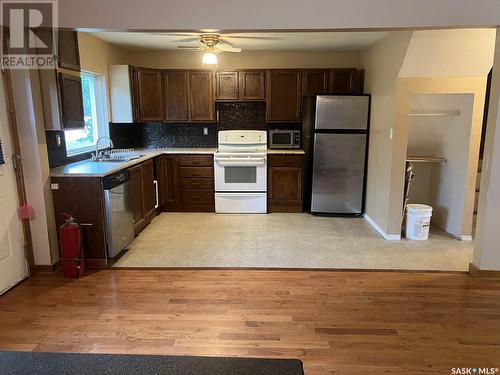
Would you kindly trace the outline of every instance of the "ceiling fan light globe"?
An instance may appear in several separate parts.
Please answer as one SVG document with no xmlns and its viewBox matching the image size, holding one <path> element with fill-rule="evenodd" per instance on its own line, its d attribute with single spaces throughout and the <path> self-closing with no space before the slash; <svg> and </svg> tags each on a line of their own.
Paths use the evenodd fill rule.
<svg viewBox="0 0 500 375">
<path fill-rule="evenodd" d="M 202 64 L 207 65 L 217 65 L 218 63 L 218 59 L 215 53 L 209 52 L 205 53 L 204 53 L 202 57 Z"/>
</svg>

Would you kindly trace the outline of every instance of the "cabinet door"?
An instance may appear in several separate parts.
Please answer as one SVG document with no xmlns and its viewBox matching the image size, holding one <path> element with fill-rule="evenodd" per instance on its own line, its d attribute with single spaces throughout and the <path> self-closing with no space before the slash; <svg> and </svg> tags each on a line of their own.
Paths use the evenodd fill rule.
<svg viewBox="0 0 500 375">
<path fill-rule="evenodd" d="M 155 159 L 155 178 L 158 183 L 158 202 L 159 206 L 157 210 L 162 211 L 166 203 L 167 185 L 166 157 L 165 155 L 161 155 Z"/>
<path fill-rule="evenodd" d="M 330 91 L 330 70 L 319 70 L 313 69 L 315 70 L 305 70 L 303 73 L 303 95 L 328 94 Z"/>
<path fill-rule="evenodd" d="M 147 224 L 154 218 L 155 214 L 156 196 L 156 188 L 154 182 L 154 167 L 153 162 L 154 161 L 150 160 L 142 164 L 142 181 L 143 199 L 144 215 L 146 223 Z"/>
<path fill-rule="evenodd" d="M 301 121 L 301 106 L 302 102 L 301 87 L 301 70 L 269 70 L 267 80 L 267 95 L 266 118 L 268 122 L 297 122 Z"/>
<path fill-rule="evenodd" d="M 240 99 L 247 101 L 260 101 L 265 100 L 266 93 L 265 84 L 265 71 L 261 70 L 245 70 L 239 72 L 239 83 Z"/>
<path fill-rule="evenodd" d="M 216 100 L 227 101 L 234 101 L 238 100 L 239 96 L 238 83 L 238 72 L 234 71 L 228 72 L 216 72 Z"/>
<path fill-rule="evenodd" d="M 191 122 L 215 122 L 215 109 L 213 87 L 213 71 L 190 71 L 189 74 L 190 109 L 190 118 Z"/>
<path fill-rule="evenodd" d="M 64 223 L 64 218 L 63 213 L 67 213 L 78 219 L 82 225 L 84 252 L 89 268 L 101 268 L 106 267 L 106 244 L 103 189 L 101 179 L 93 177 L 65 177 L 63 178 L 52 178 L 51 182 L 58 185 L 58 189 L 52 190 L 55 217 L 57 226 L 58 227 Z"/>
<path fill-rule="evenodd" d="M 165 120 L 168 122 L 189 122 L 189 96 L 188 73 L 187 71 L 165 71 L 164 74 L 165 100 Z"/>
<path fill-rule="evenodd" d="M 130 66 L 129 69 L 130 79 L 131 91 L 132 113 L 133 119 L 135 123 L 141 121 L 140 111 L 139 94 L 138 71 L 137 67 Z"/>
<path fill-rule="evenodd" d="M 82 86 L 80 77 L 61 73 L 59 73 L 59 91 L 61 107 L 61 112 L 62 122 L 64 129 L 76 129 L 85 127 L 83 108 Z"/>
<path fill-rule="evenodd" d="M 357 93 L 358 89 L 357 78 L 357 69 L 353 68 L 348 68 L 344 69 L 333 69 L 331 72 L 331 80 L 332 92 L 336 94 L 346 94 Z"/>
<path fill-rule="evenodd" d="M 166 209 L 172 211 L 177 210 L 180 200 L 180 187 L 179 176 L 178 157 L 169 155 L 165 157 L 166 181 Z"/>
<path fill-rule="evenodd" d="M 135 234 L 139 233 L 143 229 L 145 225 L 143 197 L 142 170 L 140 165 L 129 169 L 132 194 L 132 206 L 134 225 L 134 230 Z"/>
<path fill-rule="evenodd" d="M 303 193 L 302 189 L 303 171 L 302 167 L 270 167 L 268 174 L 269 181 L 268 182 L 269 212 L 302 212 L 302 199 Z"/>
<path fill-rule="evenodd" d="M 139 101 L 140 117 L 141 121 L 163 121 L 163 100 L 162 77 L 162 72 L 158 70 L 138 68 L 138 91 Z"/>
<path fill-rule="evenodd" d="M 59 67 L 77 71 L 80 71 L 80 63 L 78 41 L 77 32 L 73 31 L 59 30 L 58 33 L 58 61 Z"/>
</svg>

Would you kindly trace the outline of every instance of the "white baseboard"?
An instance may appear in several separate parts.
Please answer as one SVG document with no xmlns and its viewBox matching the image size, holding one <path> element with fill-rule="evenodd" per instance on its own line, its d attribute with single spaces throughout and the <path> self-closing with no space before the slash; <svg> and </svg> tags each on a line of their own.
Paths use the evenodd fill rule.
<svg viewBox="0 0 500 375">
<path fill-rule="evenodd" d="M 460 239 L 462 241 L 468 242 L 472 242 L 473 240 L 472 236 L 470 235 L 462 235 Z"/>
<path fill-rule="evenodd" d="M 401 235 L 391 235 L 386 233 L 365 213 L 363 216 L 368 223 L 385 239 L 391 241 L 397 241 L 401 240 Z"/>
</svg>

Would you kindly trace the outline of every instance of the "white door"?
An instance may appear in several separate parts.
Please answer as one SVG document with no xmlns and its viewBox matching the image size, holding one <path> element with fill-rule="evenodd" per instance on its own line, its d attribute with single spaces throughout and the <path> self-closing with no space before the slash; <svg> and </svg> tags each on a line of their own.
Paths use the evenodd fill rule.
<svg viewBox="0 0 500 375">
<path fill-rule="evenodd" d="M 0 294 L 1 294 L 28 276 L 26 260 L 24 254 L 24 242 L 21 222 L 17 216 L 18 199 L 14 169 L 12 163 L 12 145 L 7 113 L 5 90 L 2 77 L 0 77 L 0 137 L 5 163 L 0 165 Z"/>
</svg>

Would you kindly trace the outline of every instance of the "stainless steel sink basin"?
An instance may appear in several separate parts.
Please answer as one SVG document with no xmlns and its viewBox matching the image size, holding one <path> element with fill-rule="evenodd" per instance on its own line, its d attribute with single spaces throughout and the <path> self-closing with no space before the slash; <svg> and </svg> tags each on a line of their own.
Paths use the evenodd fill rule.
<svg viewBox="0 0 500 375">
<path fill-rule="evenodd" d="M 144 156 L 143 154 L 136 154 L 138 155 L 134 155 L 128 158 L 123 158 L 109 157 L 105 157 L 95 161 L 102 162 L 122 163 L 123 163 L 138 159 Z"/>
</svg>

